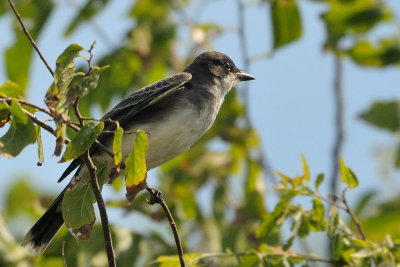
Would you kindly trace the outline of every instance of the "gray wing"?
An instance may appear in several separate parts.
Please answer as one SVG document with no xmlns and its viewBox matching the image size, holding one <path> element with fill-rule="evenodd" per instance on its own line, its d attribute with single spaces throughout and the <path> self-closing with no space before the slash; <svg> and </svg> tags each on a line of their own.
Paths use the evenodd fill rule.
<svg viewBox="0 0 400 267">
<path fill-rule="evenodd" d="M 124 121 L 128 118 L 133 118 L 136 114 L 153 104 L 167 95 L 177 90 L 181 89 L 184 84 L 191 80 L 192 75 L 189 73 L 182 72 L 156 82 L 141 89 L 135 92 L 115 106 L 112 110 L 105 114 L 102 118 L 103 121 L 109 119 L 119 121 Z"/>
<path fill-rule="evenodd" d="M 191 80 L 192 76 L 190 73 L 182 72 L 156 82 L 138 90 L 123 100 L 107 113 L 103 116 L 101 120 L 107 121 L 107 119 L 122 122 L 134 117 L 138 113 L 161 99 L 167 95 L 178 90 L 182 89 L 184 84 Z M 80 166 L 83 162 L 81 158 L 77 158 L 71 162 L 71 163 L 63 173 L 57 182 L 60 182 L 70 174 L 75 169 Z M 114 136 L 109 134 L 102 134 L 97 138 L 101 143 L 108 138 Z M 104 130 L 115 130 L 115 123 L 108 123 Z M 97 152 L 99 149 L 94 143 L 89 151 L 91 155 Z"/>
</svg>

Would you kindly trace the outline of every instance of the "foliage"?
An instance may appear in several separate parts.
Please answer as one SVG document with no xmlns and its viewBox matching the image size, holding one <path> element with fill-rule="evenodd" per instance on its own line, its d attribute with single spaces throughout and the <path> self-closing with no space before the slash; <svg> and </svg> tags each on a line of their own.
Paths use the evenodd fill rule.
<svg viewBox="0 0 400 267">
<path fill-rule="evenodd" d="M 341 180 L 347 187 L 343 194 L 334 198 L 323 196 L 318 189 L 325 182 L 323 173 L 312 179 L 307 161 L 302 157 L 303 175 L 292 177 L 276 171 L 281 183 L 275 187 L 280 199 L 270 212 L 266 207 L 266 191 L 263 176 L 266 170 L 262 163 L 262 153 L 258 134 L 248 118 L 246 104 L 234 90 L 227 96 L 214 125 L 205 136 L 186 153 L 162 166 L 159 173 L 159 188 L 163 193 L 181 233 L 187 266 L 291 266 L 313 262 L 324 262 L 341 266 L 386 266 L 399 264 L 398 200 L 394 200 L 375 205 L 370 194 L 362 198 L 355 213 L 349 208 L 345 192 L 358 186 L 359 181 L 353 171 L 340 159 Z M 49 117 L 55 121 L 56 136 L 55 155 L 60 156 L 65 142 L 72 137 L 60 161 L 73 160 L 86 152 L 104 128 L 103 122 L 87 121 L 75 135 L 66 128 L 79 123 L 74 113 L 76 107 L 85 116 L 89 116 L 92 105 L 97 103 L 104 110 L 108 109 L 113 97 L 124 97 L 130 92 L 173 72 L 180 71 L 200 47 L 206 47 L 225 30 L 213 23 L 184 25 L 180 19 L 191 1 L 136 0 L 127 14 L 132 26 L 126 31 L 126 37 L 97 61 L 98 66 L 92 66 L 92 46 L 88 51 L 76 44 L 70 45 L 57 59 L 54 80 L 47 91 L 45 98 Z M 0 266 L 63 266 L 63 259 L 70 266 L 103 266 L 106 258 L 100 224 L 95 224 L 94 197 L 87 172 L 78 184 L 66 192 L 62 207 L 64 218 L 74 237 L 63 228 L 43 256 L 37 259 L 32 258 L 13 236 L 9 226 L 20 217 L 36 219 L 50 203 L 50 196 L 45 197 L 25 180 L 18 181 L 8 192 L 6 209 L 0 215 Z M 326 29 L 325 50 L 350 59 L 361 66 L 377 68 L 400 65 L 399 38 L 395 35 L 374 40 L 372 32 L 378 25 L 394 23 L 392 12 L 384 1 L 362 0 L 319 0 L 328 7 L 321 17 Z M 135 148 L 126 161 L 126 190 L 134 202 L 118 199 L 108 202 L 109 207 L 139 214 L 157 229 L 146 232 L 136 232 L 116 226 L 111 226 L 118 266 L 140 266 L 146 263 L 161 266 L 179 266 L 172 238 L 164 229 L 166 221 L 160 210 L 149 207 L 143 194 L 136 195 L 142 188 L 146 173 L 144 157 L 147 146 L 147 135 L 142 131 L 135 134 Z M 42 111 L 32 107 L 25 97 L 33 51 L 13 16 L 15 41 L 5 53 L 5 64 L 9 81 L 0 86 L 0 127 L 7 129 L 0 139 L 0 154 L 5 157 L 16 157 L 28 144 L 37 143 L 39 162 L 43 162 L 42 126 L 29 116 Z M 297 0 L 259 1 L 260 7 L 270 9 L 274 52 L 298 40 L 304 32 L 300 4 Z M 363 121 L 396 135 L 398 131 L 399 101 L 390 100 L 373 103 L 370 109 L 362 114 Z M 34 39 L 38 38 L 56 4 L 48 0 L 35 1 L 21 0 L 15 3 L 24 20 L 29 20 L 31 33 Z M 86 0 L 66 28 L 65 35 L 69 36 L 105 9 L 110 1 Z M 115 170 L 107 169 L 102 162 L 95 162 L 100 186 L 111 176 L 118 174 L 122 161 L 121 150 L 122 138 L 130 137 L 117 123 L 113 144 Z M 331 259 L 299 250 L 298 243 L 312 241 L 316 233 L 322 233 L 331 243 Z M 175 51 L 179 31 L 184 27 L 205 37 L 203 42 L 193 40 L 187 56 Z M 0 15 L 9 14 L 10 10 L 5 1 L 0 4 Z M 124 188 L 120 179 L 115 179 L 113 184 L 116 191 Z M 88 66 L 75 66 L 77 58 L 83 58 Z M 208 200 L 200 199 L 197 192 L 208 191 Z M 366 212 L 366 206 L 376 205 L 376 213 Z M 396 152 L 394 162 L 400 167 L 400 152 Z M 309 209 L 299 203 L 299 198 L 308 202 Z M 222 149 L 212 149 L 215 143 L 221 144 Z M 76 242 L 74 238 L 88 240 Z M 233 184 L 241 184 L 233 190 Z M 60 256 L 63 249 L 66 257 Z"/>
</svg>

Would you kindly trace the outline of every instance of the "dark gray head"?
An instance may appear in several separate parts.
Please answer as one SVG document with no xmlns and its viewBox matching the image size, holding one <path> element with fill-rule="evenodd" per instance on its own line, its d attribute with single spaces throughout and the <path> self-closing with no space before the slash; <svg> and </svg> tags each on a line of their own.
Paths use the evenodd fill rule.
<svg viewBox="0 0 400 267">
<path fill-rule="evenodd" d="M 251 75 L 244 72 L 240 71 L 229 57 L 225 54 L 215 51 L 208 51 L 210 52 L 205 52 L 199 55 L 184 71 L 191 73 L 194 80 L 196 77 L 211 78 L 210 80 L 215 81 L 220 83 L 221 87 L 225 94 L 234 86 L 239 82 L 242 81 L 254 80 L 255 78 Z"/>
</svg>

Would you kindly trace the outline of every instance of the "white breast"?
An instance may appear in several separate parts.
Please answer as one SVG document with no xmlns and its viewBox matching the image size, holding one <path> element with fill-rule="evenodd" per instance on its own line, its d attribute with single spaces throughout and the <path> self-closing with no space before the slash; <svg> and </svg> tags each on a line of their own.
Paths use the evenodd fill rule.
<svg viewBox="0 0 400 267">
<path fill-rule="evenodd" d="M 125 129 L 131 131 L 135 131 L 139 129 L 143 130 L 148 134 L 149 146 L 146 156 L 146 160 L 147 168 L 150 169 L 158 166 L 172 159 L 189 149 L 191 145 L 199 139 L 212 125 L 218 112 L 221 103 L 215 103 L 210 105 L 199 113 L 193 106 L 188 105 L 184 108 L 177 110 L 166 116 L 163 120 L 156 123 L 152 123 L 136 125 L 130 129 Z M 122 150 L 124 159 L 133 151 L 135 136 L 133 133 L 128 135 L 124 135 L 123 146 Z"/>
</svg>

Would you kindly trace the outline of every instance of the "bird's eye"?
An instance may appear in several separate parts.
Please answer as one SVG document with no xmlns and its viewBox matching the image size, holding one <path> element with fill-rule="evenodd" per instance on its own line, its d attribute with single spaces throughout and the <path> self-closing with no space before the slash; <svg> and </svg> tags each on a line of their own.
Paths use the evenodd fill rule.
<svg viewBox="0 0 400 267">
<path fill-rule="evenodd" d="M 223 64 L 225 68 L 229 71 L 231 71 L 231 64 L 228 62 L 226 62 Z"/>
</svg>

